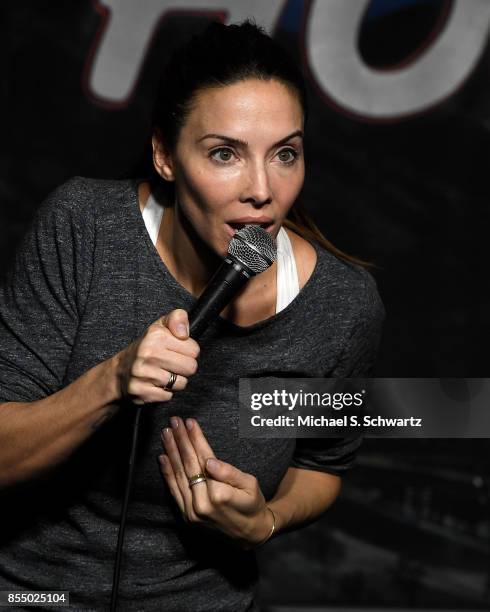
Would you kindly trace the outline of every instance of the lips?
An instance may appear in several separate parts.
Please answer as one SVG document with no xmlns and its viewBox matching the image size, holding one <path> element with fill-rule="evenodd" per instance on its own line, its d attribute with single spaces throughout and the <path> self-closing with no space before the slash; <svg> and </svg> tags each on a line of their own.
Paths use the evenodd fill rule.
<svg viewBox="0 0 490 612">
<path fill-rule="evenodd" d="M 274 221 L 268 217 L 244 217 L 242 218 L 236 219 L 228 221 L 225 224 L 229 234 L 232 236 L 238 231 L 247 225 L 258 225 L 267 231 L 272 230 Z"/>
<path fill-rule="evenodd" d="M 272 226 L 274 222 L 270 217 L 263 216 L 257 217 L 248 216 L 227 221 L 226 224 L 233 232 L 233 234 L 247 225 L 259 225 L 266 230 Z"/>
</svg>

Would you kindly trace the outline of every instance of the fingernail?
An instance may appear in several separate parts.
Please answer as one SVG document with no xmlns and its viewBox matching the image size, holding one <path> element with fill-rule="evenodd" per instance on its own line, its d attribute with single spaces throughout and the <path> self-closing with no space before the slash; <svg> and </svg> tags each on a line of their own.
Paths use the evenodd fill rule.
<svg viewBox="0 0 490 612">
<path fill-rule="evenodd" d="M 172 433 L 170 428 L 164 428 L 163 431 L 163 436 L 166 440 L 170 440 L 171 439 Z"/>
<path fill-rule="evenodd" d="M 187 419 L 186 422 L 186 426 L 188 430 L 192 430 L 193 426 L 193 422 L 192 419 Z"/>
<path fill-rule="evenodd" d="M 178 330 L 179 335 L 187 335 L 187 326 L 183 324 L 179 324 L 177 327 L 177 332 Z"/>
<path fill-rule="evenodd" d="M 215 459 L 211 458 L 206 461 L 206 469 L 210 469 L 212 470 L 217 468 L 218 466 L 218 461 Z"/>
<path fill-rule="evenodd" d="M 171 423 L 173 428 L 176 429 L 178 429 L 179 425 L 179 419 L 176 417 L 170 417 L 170 423 Z"/>
<path fill-rule="evenodd" d="M 162 466 L 165 466 L 166 464 L 166 457 L 163 453 L 161 456 L 160 454 L 158 458 Z"/>
</svg>

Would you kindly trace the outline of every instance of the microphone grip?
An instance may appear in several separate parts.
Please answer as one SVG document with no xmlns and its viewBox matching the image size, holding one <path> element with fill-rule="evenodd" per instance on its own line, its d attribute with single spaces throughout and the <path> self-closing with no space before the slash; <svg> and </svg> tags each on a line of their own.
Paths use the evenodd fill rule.
<svg viewBox="0 0 490 612">
<path fill-rule="evenodd" d="M 221 312 L 249 279 L 254 274 L 242 265 L 227 257 L 220 266 L 210 281 L 192 309 L 189 313 L 190 336 L 195 339 L 199 338 L 211 321 L 218 317 Z"/>
</svg>

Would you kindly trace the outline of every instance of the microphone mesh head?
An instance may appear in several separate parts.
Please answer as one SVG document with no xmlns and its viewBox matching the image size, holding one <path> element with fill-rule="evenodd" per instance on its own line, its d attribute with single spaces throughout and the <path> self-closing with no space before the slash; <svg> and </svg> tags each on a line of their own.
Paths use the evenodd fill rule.
<svg viewBox="0 0 490 612">
<path fill-rule="evenodd" d="M 271 235 L 261 227 L 256 225 L 248 225 L 236 232 L 229 244 L 228 253 L 246 266 L 256 274 L 263 272 L 275 261 L 277 253 L 277 247 L 275 242 Z"/>
</svg>

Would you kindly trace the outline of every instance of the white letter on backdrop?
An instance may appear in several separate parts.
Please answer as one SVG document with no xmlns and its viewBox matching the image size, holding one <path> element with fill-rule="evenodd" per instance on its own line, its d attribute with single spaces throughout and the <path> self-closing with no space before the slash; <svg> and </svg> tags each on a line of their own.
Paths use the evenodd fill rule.
<svg viewBox="0 0 490 612">
<path fill-rule="evenodd" d="M 268 31 L 272 32 L 281 12 L 285 0 L 152 0 L 98 0 L 99 8 L 109 13 L 108 21 L 100 39 L 91 64 L 87 69 L 89 93 L 101 102 L 120 105 L 125 103 L 130 96 L 139 74 L 150 41 L 158 24 L 165 18 L 165 14 L 171 12 L 189 13 L 196 12 L 215 14 L 224 13 L 226 23 L 242 21 L 248 17 L 252 17 Z"/>
<path fill-rule="evenodd" d="M 376 120 L 391 119 L 423 111 L 450 96 L 464 81 L 475 66 L 486 45 L 490 18 L 490 0 L 455 0 L 446 23 L 435 39 L 414 61 L 402 68 L 384 71 L 371 68 L 365 64 L 359 54 L 357 42 L 360 23 L 369 5 L 369 0 L 314 0 L 308 16 L 305 35 L 306 54 L 311 72 L 317 84 L 330 100 L 343 110 L 366 119 Z"/>
</svg>

